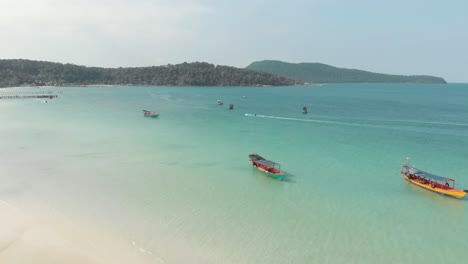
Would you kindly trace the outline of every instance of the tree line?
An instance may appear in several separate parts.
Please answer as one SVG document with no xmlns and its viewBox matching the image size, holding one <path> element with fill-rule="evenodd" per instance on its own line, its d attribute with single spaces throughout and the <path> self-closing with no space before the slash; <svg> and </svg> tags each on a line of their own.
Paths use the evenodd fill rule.
<svg viewBox="0 0 468 264">
<path fill-rule="evenodd" d="M 266 85 L 279 86 L 296 84 L 297 82 L 291 79 L 271 74 L 247 69 L 243 69 L 227 66 L 216 65 L 204 62 L 185 63 L 172 65 L 145 67 L 111 68 L 89 67 L 70 64 L 65 64 L 41 61 L 25 60 L 20 59 L 18 60 L 0 60 L 0 87 L 31 86 L 41 86 L 48 85 L 52 86 L 79 85 L 140 85 L 163 86 L 247 86 Z"/>
<path fill-rule="evenodd" d="M 312 83 L 436 83 L 445 84 L 446 82 L 443 78 L 423 75 L 395 75 L 376 73 L 354 69 L 339 68 L 320 63 L 289 63 L 278 61 L 264 60 L 266 61 L 257 61 L 248 66 L 247 69 L 274 74 L 275 74 L 296 80 Z"/>
</svg>

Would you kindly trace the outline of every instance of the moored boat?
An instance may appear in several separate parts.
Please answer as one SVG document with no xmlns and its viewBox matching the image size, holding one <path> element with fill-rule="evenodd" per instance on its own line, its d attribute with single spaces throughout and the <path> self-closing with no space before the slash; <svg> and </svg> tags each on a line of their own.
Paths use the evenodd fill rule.
<svg viewBox="0 0 468 264">
<path fill-rule="evenodd" d="M 159 113 L 158 113 L 151 111 L 143 110 L 144 116 L 147 117 L 159 117 Z"/>
<path fill-rule="evenodd" d="M 308 109 L 305 105 L 302 109 L 302 113 L 305 114 L 309 113 L 308 112 Z"/>
<path fill-rule="evenodd" d="M 229 106 L 229 110 L 235 109 L 234 108 L 234 104 L 230 104 Z"/>
<path fill-rule="evenodd" d="M 468 190 L 456 189 L 455 186 L 455 180 L 453 179 L 440 176 L 425 172 L 414 167 L 412 167 L 408 162 L 402 165 L 401 173 L 407 181 L 421 187 L 437 193 L 443 194 L 457 198 L 462 198 L 467 194 Z"/>
<path fill-rule="evenodd" d="M 256 167 L 259 170 L 266 173 L 269 176 L 276 179 L 281 180 L 284 178 L 284 174 L 280 169 L 280 164 L 277 163 L 266 159 L 259 155 L 254 153 L 255 154 L 249 154 L 249 158 L 252 163 L 252 166 Z"/>
<path fill-rule="evenodd" d="M 223 101 L 221 100 L 217 100 L 217 104 L 219 105 L 223 105 Z"/>
</svg>

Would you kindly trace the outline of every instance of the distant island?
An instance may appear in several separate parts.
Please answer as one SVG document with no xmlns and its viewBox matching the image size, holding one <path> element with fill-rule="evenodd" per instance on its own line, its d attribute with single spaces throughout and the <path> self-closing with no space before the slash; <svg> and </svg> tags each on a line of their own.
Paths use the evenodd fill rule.
<svg viewBox="0 0 468 264">
<path fill-rule="evenodd" d="M 309 83 L 432 83 L 445 84 L 446 82 L 443 78 L 430 76 L 419 75 L 407 76 L 383 74 L 354 69 L 337 68 L 329 65 L 318 63 L 288 63 L 280 61 L 268 60 L 254 62 L 245 68 L 247 69 L 274 74 L 292 79 Z"/>
<path fill-rule="evenodd" d="M 339 68 L 319 63 L 300 63 L 296 64 L 270 60 L 257 61 L 244 68 L 216 65 L 204 62 L 184 63 L 172 65 L 144 67 L 112 68 L 91 67 L 42 61 L 14 59 L 10 60 L 0 60 L 0 87 L 35 86 L 111 85 L 137 85 L 160 86 L 280 86 L 299 85 L 319 83 L 434 83 L 445 84 L 446 82 L 443 78 L 417 75 L 411 76 L 392 75 L 368 72 L 360 70 Z"/>
<path fill-rule="evenodd" d="M 129 68 L 110 68 L 90 67 L 41 61 L 17 59 L 13 60 L 0 60 L 0 87 L 33 86 L 59 86 L 82 85 L 141 85 L 164 86 L 281 86 L 303 84 L 286 77 L 281 77 L 273 74 L 246 69 L 211 64 L 203 62 L 185 63 L 173 65 Z"/>
</svg>

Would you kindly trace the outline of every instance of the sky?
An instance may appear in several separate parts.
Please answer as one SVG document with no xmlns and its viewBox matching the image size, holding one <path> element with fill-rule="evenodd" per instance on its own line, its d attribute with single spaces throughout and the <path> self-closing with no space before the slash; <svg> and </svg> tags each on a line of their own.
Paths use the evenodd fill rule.
<svg viewBox="0 0 468 264">
<path fill-rule="evenodd" d="M 193 0 L 0 0 L 0 59 L 14 59 L 18 58 L 105 67 L 129 67 L 174 64 L 185 62 L 203 61 L 221 65 L 245 67 L 254 61 L 269 59 L 295 63 L 304 62 L 319 62 L 339 67 L 359 69 L 382 73 L 410 75 L 432 75 L 445 78 L 449 82 L 468 82 L 468 0 L 315 0 Z"/>
</svg>

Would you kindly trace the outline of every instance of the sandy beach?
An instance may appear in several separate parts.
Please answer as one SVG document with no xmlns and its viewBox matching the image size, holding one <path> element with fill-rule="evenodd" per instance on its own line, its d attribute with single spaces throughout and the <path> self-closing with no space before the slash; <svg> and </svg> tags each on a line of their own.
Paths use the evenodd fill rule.
<svg viewBox="0 0 468 264">
<path fill-rule="evenodd" d="M 127 263 L 165 263 L 148 252 L 144 252 L 129 241 L 120 238 L 114 235 L 106 234 L 95 227 L 86 226 L 80 223 L 75 223 L 52 211 L 40 213 L 18 208 L 5 201 L 0 200 L 0 263 L 17 264 L 27 264 L 31 263 L 40 264 L 64 263 L 71 264 Z"/>
</svg>

